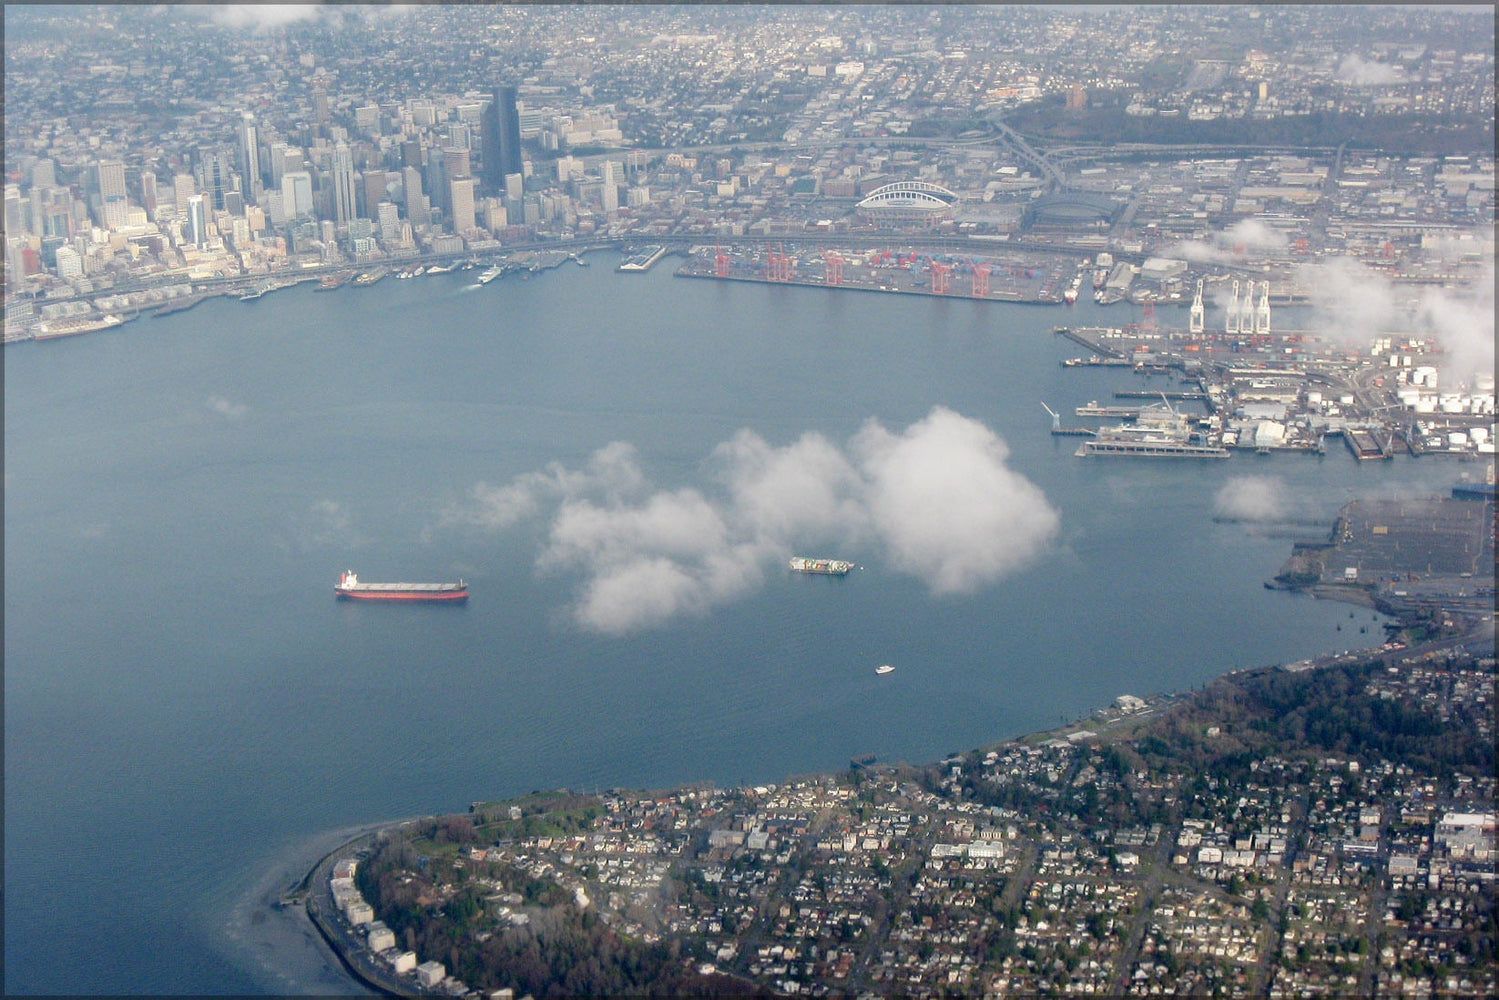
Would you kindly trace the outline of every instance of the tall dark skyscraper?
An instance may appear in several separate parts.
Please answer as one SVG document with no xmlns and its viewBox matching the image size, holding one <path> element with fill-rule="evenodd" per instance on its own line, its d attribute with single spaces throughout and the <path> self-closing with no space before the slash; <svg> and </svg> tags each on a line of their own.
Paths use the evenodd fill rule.
<svg viewBox="0 0 1499 1000">
<path fill-rule="evenodd" d="M 220 150 L 203 147 L 199 151 L 199 184 L 201 192 L 208 197 L 207 209 L 212 210 L 224 210 L 224 195 L 232 188 L 233 156 Z"/>
<path fill-rule="evenodd" d="M 501 85 L 495 89 L 493 98 L 481 117 L 481 154 L 483 159 L 482 180 L 486 193 L 498 195 L 505 193 L 505 176 L 522 172 L 522 162 L 519 117 L 517 105 L 517 88 L 512 85 Z"/>
</svg>

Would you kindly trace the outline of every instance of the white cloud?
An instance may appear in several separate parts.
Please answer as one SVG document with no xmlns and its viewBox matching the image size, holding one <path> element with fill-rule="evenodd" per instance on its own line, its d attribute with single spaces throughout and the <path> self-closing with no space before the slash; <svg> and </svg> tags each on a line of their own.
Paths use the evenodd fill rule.
<svg viewBox="0 0 1499 1000">
<path fill-rule="evenodd" d="M 623 442 L 614 442 L 595 452 L 583 471 L 571 472 L 559 463 L 551 463 L 544 472 L 527 473 L 502 486 L 494 486 L 482 481 L 470 490 L 470 503 L 448 507 L 440 518 L 441 526 L 465 524 L 494 529 L 503 529 L 538 512 L 542 503 L 591 491 L 601 491 L 614 501 L 637 492 L 645 485 L 633 447 Z"/>
<path fill-rule="evenodd" d="M 1395 67 L 1384 63 L 1368 60 L 1356 54 L 1349 54 L 1342 59 L 1336 72 L 1336 80 L 1354 86 L 1378 86 L 1399 82 L 1402 78 L 1402 73 Z"/>
<path fill-rule="evenodd" d="M 240 419 L 249 412 L 249 408 L 246 404 L 233 402 L 221 396 L 215 395 L 207 399 L 206 404 L 211 411 L 232 420 Z"/>
<path fill-rule="evenodd" d="M 1223 231 L 1213 234 L 1211 242 L 1185 241 L 1173 245 L 1164 252 L 1164 256 L 1186 260 L 1195 263 L 1225 263 L 1241 258 L 1243 252 L 1284 249 L 1289 241 L 1285 234 L 1252 217 L 1246 217 Z"/>
<path fill-rule="evenodd" d="M 1399 308 L 1393 286 L 1386 278 L 1354 259 L 1338 257 L 1298 267 L 1297 282 L 1306 289 L 1315 312 L 1313 323 L 1317 332 L 1352 346 L 1365 346 L 1378 334 L 1388 332 L 1397 325 L 1396 316 Z"/>
<path fill-rule="evenodd" d="M 299 518 L 295 527 L 298 542 L 304 550 L 332 547 L 355 548 L 362 546 L 365 542 L 355 527 L 353 517 L 343 505 L 333 499 L 323 499 L 313 503 L 305 515 Z"/>
<path fill-rule="evenodd" d="M 1214 506 L 1217 517 L 1232 521 L 1274 522 L 1284 520 L 1287 512 L 1284 500 L 1285 484 L 1276 478 L 1260 476 L 1240 476 L 1229 479 L 1216 493 Z"/>
<path fill-rule="evenodd" d="M 1493 374 L 1495 370 L 1495 284 L 1496 276 L 1493 255 L 1490 251 L 1489 258 L 1477 279 L 1471 287 L 1459 291 L 1440 288 L 1428 289 L 1422 296 L 1415 312 L 1418 329 L 1432 332 L 1444 350 L 1443 369 L 1448 376 L 1471 385 L 1473 376 L 1479 373 Z"/>
<path fill-rule="evenodd" d="M 1232 247 L 1244 246 L 1249 250 L 1280 249 L 1286 247 L 1289 241 L 1286 235 L 1280 231 L 1253 217 L 1246 217 L 1224 231 L 1219 238 L 1220 242 Z"/>
<path fill-rule="evenodd" d="M 1004 442 L 985 426 L 941 407 L 900 435 L 893 435 L 875 422 L 868 423 L 854 441 L 869 487 L 866 500 L 878 534 L 885 540 L 895 566 L 924 579 L 935 594 L 970 592 L 1025 565 L 1045 546 L 1058 530 L 1059 516 L 1038 487 L 1005 465 L 1009 452 Z"/>
<path fill-rule="evenodd" d="M 317 19 L 325 14 L 325 5 L 316 3 L 306 4 L 240 4 L 210 5 L 206 12 L 214 23 L 233 28 L 247 27 L 257 30 L 271 29 L 302 21 Z"/>
<path fill-rule="evenodd" d="M 397 3 L 352 4 L 312 2 L 311 3 L 235 4 L 192 5 L 188 9 L 207 17 L 214 23 L 227 28 L 247 28 L 258 31 L 275 29 L 306 21 L 319 20 L 330 28 L 346 27 L 357 21 L 387 20 L 407 16 L 425 5 L 419 4 Z"/>
<path fill-rule="evenodd" d="M 1308 289 L 1314 311 L 1310 326 L 1317 332 L 1356 348 L 1367 348 L 1375 337 L 1391 333 L 1408 333 L 1435 340 L 1444 352 L 1435 362 L 1443 372 L 1443 379 L 1469 383 L 1475 373 L 1495 371 L 1495 271 L 1492 255 L 1471 284 L 1458 289 L 1397 287 L 1390 278 L 1350 258 L 1334 258 L 1304 265 L 1298 270 L 1297 282 Z"/>
<path fill-rule="evenodd" d="M 554 464 L 545 472 L 526 474 L 499 488 L 480 483 L 464 506 L 448 511 L 441 523 L 499 529 L 543 513 L 550 521 L 549 539 L 537 563 L 538 571 L 582 574 L 571 613 L 578 625 L 615 635 L 687 615 L 701 615 L 762 585 L 767 572 L 806 547 L 849 558 L 864 545 L 883 549 L 893 567 L 922 579 L 936 595 L 972 592 L 1021 568 L 1043 550 L 1057 532 L 1060 518 L 1038 487 L 1007 466 L 1008 448 L 988 427 L 940 407 L 923 420 L 897 434 L 870 420 L 845 450 L 814 433 L 778 448 L 746 429 L 715 449 L 709 465 L 712 494 L 690 487 L 667 491 L 649 487 L 632 447 L 616 442 L 597 452 L 580 472 Z"/>
<path fill-rule="evenodd" d="M 807 434 L 789 446 L 775 449 L 751 431 L 741 430 L 732 440 L 719 446 L 713 456 L 723 469 L 720 477 L 729 487 L 733 515 L 747 532 L 784 545 L 821 539 L 835 526 L 847 533 L 863 525 L 868 516 L 856 499 L 861 481 L 859 474 L 837 447 L 821 435 Z"/>
</svg>

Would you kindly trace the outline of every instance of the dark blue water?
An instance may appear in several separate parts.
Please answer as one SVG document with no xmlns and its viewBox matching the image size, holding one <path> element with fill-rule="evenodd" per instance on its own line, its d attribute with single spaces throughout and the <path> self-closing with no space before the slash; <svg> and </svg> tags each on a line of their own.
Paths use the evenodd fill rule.
<svg viewBox="0 0 1499 1000">
<path fill-rule="evenodd" d="M 765 781 L 842 766 L 853 753 L 917 762 L 1044 727 L 1130 694 L 1186 689 L 1234 667 L 1278 662 L 1355 644 L 1346 608 L 1262 589 L 1289 552 L 1290 539 L 1262 527 L 1214 522 L 1214 495 L 1235 476 L 1269 476 L 1297 515 L 1328 518 L 1353 494 L 1443 492 L 1455 470 L 1432 461 L 1358 465 L 1343 453 L 1183 464 L 1075 459 L 1076 439 L 1052 439 L 1041 400 L 1060 410 L 1139 384 L 1130 373 L 1060 368 L 1078 348 L 1050 334 L 1056 322 L 1128 322 L 1121 308 L 1062 310 L 673 279 L 669 260 L 647 276 L 622 276 L 598 256 L 593 264 L 472 288 L 462 273 L 320 294 L 305 286 L 246 303 L 226 301 L 84 337 L 5 349 L 5 985 L 9 992 L 234 992 L 278 989 L 226 940 L 225 913 L 281 850 L 317 831 L 547 788 Z M 578 471 L 601 446 L 628 441 L 652 489 L 713 491 L 714 448 L 746 428 L 777 448 L 815 431 L 843 450 L 869 419 L 898 434 L 940 405 L 986 425 L 1009 447 L 1008 466 L 1044 491 L 1060 525 L 1039 559 L 971 593 L 936 597 L 872 539 L 844 555 L 866 568 L 839 581 L 772 572 L 731 600 L 621 636 L 587 631 L 569 615 L 584 579 L 578 568 L 540 569 L 548 511 L 500 531 L 454 521 L 480 482 L 496 488 L 555 463 Z M 466 607 L 377 607 L 336 603 L 330 587 L 346 566 L 371 579 L 468 579 L 474 596 Z"/>
</svg>

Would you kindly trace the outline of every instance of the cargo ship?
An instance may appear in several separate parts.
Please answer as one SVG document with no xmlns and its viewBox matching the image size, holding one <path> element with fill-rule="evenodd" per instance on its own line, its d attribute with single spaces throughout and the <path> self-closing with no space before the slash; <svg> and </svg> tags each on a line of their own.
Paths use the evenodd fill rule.
<svg viewBox="0 0 1499 1000">
<path fill-rule="evenodd" d="M 469 596 L 466 583 L 461 580 L 455 583 L 374 583 L 360 582 L 354 571 L 348 570 L 343 573 L 334 589 L 336 596 L 341 599 L 372 600 L 464 602 Z"/>
<path fill-rule="evenodd" d="M 827 575 L 844 575 L 854 568 L 854 563 L 840 560 L 821 558 L 793 557 L 790 561 L 790 569 L 797 572 Z"/>
</svg>

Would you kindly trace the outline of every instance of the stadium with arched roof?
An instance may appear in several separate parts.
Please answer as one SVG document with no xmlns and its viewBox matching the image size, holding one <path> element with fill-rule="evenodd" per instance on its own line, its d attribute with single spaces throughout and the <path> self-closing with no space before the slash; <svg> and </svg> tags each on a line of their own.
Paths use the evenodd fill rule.
<svg viewBox="0 0 1499 1000">
<path fill-rule="evenodd" d="M 930 228 L 953 218 L 954 207 L 960 198 L 957 194 L 941 186 L 921 181 L 897 181 L 883 186 L 869 193 L 856 207 L 859 217 L 881 226 Z"/>
<path fill-rule="evenodd" d="M 1125 206 L 1124 202 L 1116 200 L 1104 194 L 1084 192 L 1063 191 L 1044 195 L 1030 202 L 1023 217 L 1022 227 L 1028 229 L 1034 226 L 1043 226 L 1067 228 L 1106 227 L 1112 224 Z"/>
</svg>

